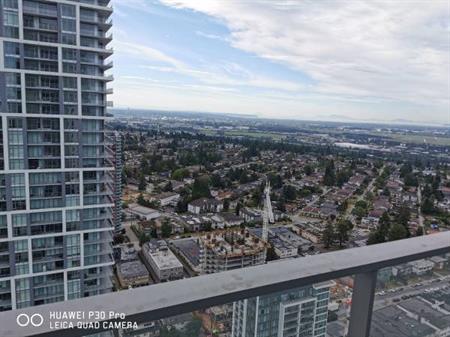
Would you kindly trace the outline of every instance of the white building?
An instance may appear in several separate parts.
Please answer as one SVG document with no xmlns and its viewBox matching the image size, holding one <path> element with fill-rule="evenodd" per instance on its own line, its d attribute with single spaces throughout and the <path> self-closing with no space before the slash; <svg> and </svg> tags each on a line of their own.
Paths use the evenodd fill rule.
<svg viewBox="0 0 450 337">
<path fill-rule="evenodd" d="M 221 212 L 223 209 L 223 202 L 213 198 L 201 198 L 190 202 L 188 205 L 188 210 L 190 213 L 197 214 L 210 212 L 215 213 Z"/>
<path fill-rule="evenodd" d="M 154 276 L 161 282 L 184 278 L 183 277 L 184 273 L 183 266 L 178 259 L 168 247 L 165 241 L 161 240 L 162 241 L 152 241 L 145 244 L 142 248 L 142 253 L 145 261 L 150 267 L 152 271 Z"/>
<path fill-rule="evenodd" d="M 409 263 L 412 267 L 412 272 L 417 275 L 421 275 L 425 274 L 429 272 L 433 269 L 434 265 L 434 263 L 428 260 L 423 259 L 423 260 L 414 261 Z"/>
<path fill-rule="evenodd" d="M 160 212 L 151 208 L 145 207 L 135 203 L 128 205 L 128 207 L 127 212 L 141 219 L 150 220 L 159 218 L 161 216 Z"/>
<path fill-rule="evenodd" d="M 172 192 L 165 192 L 152 197 L 152 199 L 158 201 L 162 207 L 169 206 L 169 205 L 174 206 L 176 205 L 180 198 L 180 194 Z"/>
</svg>

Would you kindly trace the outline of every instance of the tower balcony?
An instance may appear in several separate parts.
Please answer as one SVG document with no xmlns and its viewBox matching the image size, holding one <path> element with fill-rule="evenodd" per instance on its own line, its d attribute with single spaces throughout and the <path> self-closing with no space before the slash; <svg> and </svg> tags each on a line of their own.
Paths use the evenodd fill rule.
<svg viewBox="0 0 450 337">
<path fill-rule="evenodd" d="M 170 317 L 218 306 L 223 306 L 235 302 L 233 310 L 240 311 L 247 302 L 241 300 L 259 297 L 286 294 L 283 305 L 275 307 L 284 313 L 286 332 L 292 328 L 297 328 L 297 336 L 309 331 L 323 329 L 314 335 L 326 336 L 327 312 L 326 303 L 320 303 L 329 297 L 332 280 L 353 277 L 352 285 L 340 288 L 346 291 L 348 310 L 348 328 L 344 334 L 348 337 L 370 337 L 372 321 L 376 318 L 377 330 L 384 321 L 379 316 L 377 312 L 390 300 L 389 308 L 399 313 L 400 318 L 386 316 L 385 320 L 393 320 L 398 324 L 402 324 L 413 335 L 419 325 L 429 332 L 428 337 L 436 329 L 434 336 L 439 336 L 438 327 L 425 324 L 423 319 L 415 319 L 413 315 L 408 315 L 404 312 L 415 308 L 411 306 L 397 311 L 395 297 L 388 297 L 375 301 L 376 295 L 377 279 L 382 277 L 384 270 L 410 263 L 424 266 L 429 263 L 416 263 L 430 260 L 435 257 L 450 256 L 450 231 L 429 235 L 375 245 L 349 249 L 292 259 L 288 259 L 266 264 L 162 283 L 90 297 L 0 313 L 0 335 L 13 337 L 26 336 L 82 336 L 102 332 L 118 335 L 116 329 L 112 331 L 108 324 L 100 324 L 100 329 L 74 329 L 62 326 L 55 329 L 50 318 L 50 312 L 73 312 L 94 310 L 100 312 L 110 312 L 121 313 L 126 316 L 125 321 L 148 326 L 149 322 L 167 322 Z M 18 315 L 29 316 L 40 314 L 43 318 L 43 325 L 35 326 L 30 324 L 22 327 L 15 324 Z M 436 287 L 437 282 L 447 283 L 441 289 L 449 289 L 448 265 L 439 278 L 422 281 L 432 287 Z M 404 285 L 401 289 L 406 288 L 422 297 L 428 292 L 413 285 Z M 309 289 L 302 298 L 298 299 L 289 298 L 295 289 Z M 101 263 L 111 260 L 106 253 L 102 258 L 86 262 Z M 114 316 L 99 319 L 107 323 L 120 321 Z M 92 323 L 98 321 L 97 317 L 87 317 L 82 321 Z M 420 302 L 431 307 L 438 306 L 439 302 L 432 303 L 428 300 Z M 297 324 L 292 322 L 294 312 L 300 312 Z M 77 325 L 77 318 L 68 318 L 67 324 Z M 242 321 L 233 317 L 234 322 L 238 328 Z M 262 304 L 258 300 L 247 301 Z M 301 312 L 308 316 L 302 318 Z M 324 313 L 317 312 L 325 308 Z M 312 319 L 315 312 L 316 320 Z"/>
</svg>

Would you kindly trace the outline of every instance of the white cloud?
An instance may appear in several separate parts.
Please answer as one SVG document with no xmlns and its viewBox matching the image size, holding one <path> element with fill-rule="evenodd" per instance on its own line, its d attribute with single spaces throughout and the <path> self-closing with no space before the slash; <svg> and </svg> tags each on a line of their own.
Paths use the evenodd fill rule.
<svg viewBox="0 0 450 337">
<path fill-rule="evenodd" d="M 182 9 L 188 9 L 204 13 L 223 22 L 231 32 L 229 40 L 233 47 L 282 64 L 307 74 L 314 81 L 313 93 L 324 98 L 336 96 L 344 99 L 403 103 L 407 106 L 415 105 L 413 119 L 428 120 L 430 112 L 435 120 L 450 121 L 449 73 L 450 69 L 449 38 L 450 5 L 447 0 L 421 1 L 281 1 L 212 1 L 162 0 L 163 4 Z M 257 78 L 247 78 L 248 83 L 276 88 L 277 82 L 271 79 Z M 406 117 L 408 110 L 387 112 L 392 116 Z M 302 90 L 293 82 L 292 86 L 283 82 L 286 90 Z"/>
<path fill-rule="evenodd" d="M 215 40 L 219 40 L 227 42 L 229 42 L 229 39 L 223 36 L 218 35 L 214 34 L 207 33 L 200 31 L 196 31 L 195 34 L 202 37 Z"/>
<path fill-rule="evenodd" d="M 183 63 L 177 59 L 170 56 L 164 53 L 157 49 L 152 48 L 147 46 L 135 43 L 122 41 L 115 39 L 114 42 L 114 46 L 115 52 L 119 54 L 132 56 L 136 58 L 144 60 L 160 62 L 168 64 L 174 66 L 172 67 L 180 68 L 184 67 Z"/>
<path fill-rule="evenodd" d="M 180 60 L 158 50 L 145 45 L 119 40 L 115 40 L 114 45 L 117 54 L 132 56 L 145 62 L 140 67 L 155 71 L 170 73 L 175 73 L 191 77 L 203 83 L 218 86 L 222 86 L 224 90 L 230 90 L 224 87 L 238 86 L 294 91 L 300 90 L 305 87 L 295 82 L 276 79 L 251 73 L 237 64 L 228 62 L 216 65 L 206 65 L 193 67 Z M 163 63 L 163 65 L 153 65 L 156 63 Z"/>
</svg>

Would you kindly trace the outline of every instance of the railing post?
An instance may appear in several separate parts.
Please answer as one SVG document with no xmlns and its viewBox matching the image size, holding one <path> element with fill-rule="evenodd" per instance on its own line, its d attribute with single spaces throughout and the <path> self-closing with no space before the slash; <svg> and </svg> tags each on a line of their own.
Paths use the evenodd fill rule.
<svg viewBox="0 0 450 337">
<path fill-rule="evenodd" d="M 377 271 L 355 275 L 352 300 L 351 313 L 349 327 L 348 337 L 369 337 L 375 292 L 377 276 Z"/>
</svg>

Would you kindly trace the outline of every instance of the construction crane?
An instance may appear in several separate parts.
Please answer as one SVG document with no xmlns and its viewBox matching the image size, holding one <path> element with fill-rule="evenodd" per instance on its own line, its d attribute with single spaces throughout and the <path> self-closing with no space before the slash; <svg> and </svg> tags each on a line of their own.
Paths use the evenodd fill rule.
<svg viewBox="0 0 450 337">
<path fill-rule="evenodd" d="M 270 196 L 270 182 L 266 180 L 266 184 L 264 190 L 264 202 L 262 216 L 263 219 L 262 238 L 263 241 L 268 242 L 268 231 L 269 223 L 274 223 L 274 217 L 272 209 L 271 201 Z"/>
</svg>

